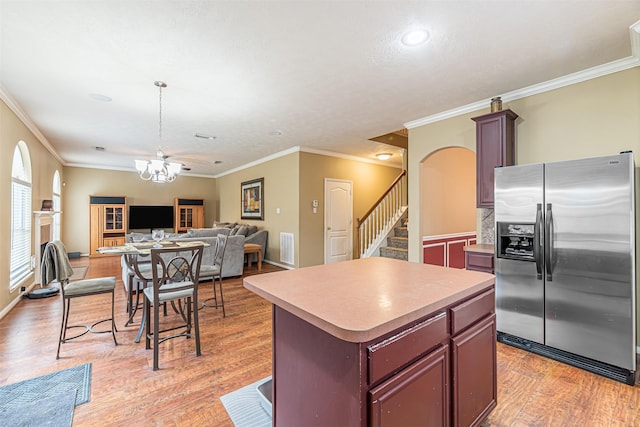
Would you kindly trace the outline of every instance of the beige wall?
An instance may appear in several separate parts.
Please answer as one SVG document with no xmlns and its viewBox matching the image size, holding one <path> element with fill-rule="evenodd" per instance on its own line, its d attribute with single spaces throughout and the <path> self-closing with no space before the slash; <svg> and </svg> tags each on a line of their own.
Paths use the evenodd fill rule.
<svg viewBox="0 0 640 427">
<path fill-rule="evenodd" d="M 250 223 L 269 230 L 266 259 L 284 265 L 280 260 L 280 247 L 279 236 L 281 232 L 290 232 L 294 234 L 294 268 L 320 264 L 324 263 L 324 179 L 329 178 L 349 180 L 353 181 L 354 201 L 354 220 L 368 210 L 373 203 L 400 173 L 400 169 L 328 156 L 303 152 L 296 152 L 217 179 L 217 185 L 220 203 L 220 214 L 217 220 L 225 222 L 234 221 Z M 265 217 L 263 221 L 240 220 L 240 190 L 241 182 L 264 177 Z M 319 201 L 318 213 L 313 214 L 311 204 L 314 199 Z M 280 213 L 275 212 L 279 207 Z"/>
<path fill-rule="evenodd" d="M 356 218 L 360 218 L 371 208 L 373 204 L 401 173 L 401 169 L 345 159 L 302 152 L 300 156 L 300 195 L 299 199 L 300 235 L 300 267 L 324 264 L 324 179 L 328 178 L 353 181 L 353 225 Z M 319 204 L 316 215 L 312 210 L 312 200 L 318 200 Z"/>
<path fill-rule="evenodd" d="M 420 184 L 423 190 L 420 194 L 420 202 L 421 212 L 428 212 L 420 226 L 420 236 L 428 236 L 475 231 L 476 227 L 476 159 L 475 152 L 462 147 L 452 147 L 436 151 L 428 156 L 420 165 Z"/>
<path fill-rule="evenodd" d="M 354 184 L 354 218 L 363 214 L 400 172 L 398 169 L 307 153 L 295 153 L 216 179 L 181 176 L 171 185 L 160 185 L 140 180 L 135 172 L 113 171 L 73 167 L 63 167 L 11 111 L 5 104 L 0 103 L 0 131 L 2 158 L 0 197 L 4 200 L 10 200 L 10 174 L 13 151 L 18 141 L 26 141 L 30 151 L 33 173 L 33 208 L 38 209 L 43 199 L 51 199 L 54 171 L 59 170 L 62 184 L 62 238 L 69 251 L 87 254 L 89 250 L 89 195 L 126 196 L 128 205 L 172 205 L 175 197 L 188 198 L 203 198 L 205 202 L 205 223 L 208 227 L 215 221 L 240 221 L 240 182 L 264 177 L 265 221 L 241 220 L 269 229 L 269 237 L 266 258 L 279 263 L 279 232 L 292 232 L 295 237 L 295 267 L 323 263 L 323 194 L 325 177 L 352 180 Z M 0 264 L 3 282 L 8 284 L 10 249 L 10 203 L 4 203 L 0 209 L 0 239 L 3 243 L 0 252 Z M 7 287 L 0 287 L 0 310 L 6 309 L 18 293 L 9 294 Z M 319 214 L 311 214 L 310 204 L 314 198 L 320 201 Z M 32 277 L 24 285 L 33 284 Z"/>
<path fill-rule="evenodd" d="M 617 153 L 626 150 L 633 150 L 636 164 L 640 164 L 640 67 L 612 74 L 544 93 L 517 100 L 504 104 L 504 108 L 509 108 L 519 115 L 516 124 L 516 163 L 521 164 L 572 159 Z M 421 195 L 424 190 L 420 178 L 420 164 L 427 156 L 440 149 L 453 146 L 464 147 L 475 152 L 475 124 L 470 118 L 490 112 L 488 104 L 486 109 L 448 119 L 409 130 L 409 260 L 421 262 L 421 227 L 411 226 L 428 220 L 430 213 L 421 211 Z"/>
<path fill-rule="evenodd" d="M 633 150 L 636 165 L 640 165 L 640 66 L 630 69 L 533 96 L 509 102 L 503 108 L 510 108 L 520 116 L 516 122 L 516 164 L 522 164 L 564 160 L 612 154 L 627 150 Z M 428 155 L 441 148 L 451 146 L 461 146 L 475 151 L 475 123 L 469 118 L 489 112 L 488 104 L 486 109 L 409 130 L 409 260 L 417 262 L 422 262 L 421 237 L 421 227 L 411 226 L 429 219 L 430 212 L 421 210 L 422 184 L 420 180 L 420 164 Z M 639 230 L 640 202 L 636 197 L 636 248 L 640 248 Z M 640 323 L 636 329 L 640 343 Z M 640 173 L 636 167 L 636 186 Z M 640 299 L 640 291 L 635 294 Z"/>
<path fill-rule="evenodd" d="M 62 203 L 62 221 L 65 226 L 62 234 L 62 238 L 68 250 L 88 254 L 89 250 L 89 195 L 112 196 L 126 196 L 128 205 L 166 205 L 173 206 L 175 197 L 184 198 L 203 198 L 205 205 L 205 224 L 212 224 L 216 205 L 215 180 L 210 178 L 201 178 L 185 176 L 180 176 L 171 184 L 160 184 L 141 180 L 135 172 L 113 171 L 74 167 L 65 167 L 64 171 Z"/>
<path fill-rule="evenodd" d="M 293 153 L 216 179 L 216 183 L 219 199 L 219 215 L 214 219 L 223 222 L 240 222 L 252 224 L 269 231 L 265 259 L 280 264 L 280 251 L 279 236 L 281 232 L 289 232 L 294 234 L 294 252 L 295 268 L 299 262 L 299 221 L 298 217 L 299 195 L 299 153 Z M 264 220 L 241 220 L 241 182 L 264 178 Z"/>
<path fill-rule="evenodd" d="M 53 178 L 55 171 L 59 171 L 61 179 L 65 178 L 62 166 L 7 106 L 4 102 L 0 101 L 0 200 L 4 201 L 0 205 L 0 284 L 0 311 L 5 310 L 18 296 L 19 289 L 11 293 L 8 291 L 9 283 L 11 232 L 11 177 L 13 154 L 17 143 L 22 140 L 27 145 L 31 162 L 32 190 L 32 210 L 40 210 L 43 199 L 52 199 Z M 33 276 L 25 281 L 24 286 L 30 286 L 33 282 Z M 32 253 L 34 243 L 32 239 Z"/>
</svg>

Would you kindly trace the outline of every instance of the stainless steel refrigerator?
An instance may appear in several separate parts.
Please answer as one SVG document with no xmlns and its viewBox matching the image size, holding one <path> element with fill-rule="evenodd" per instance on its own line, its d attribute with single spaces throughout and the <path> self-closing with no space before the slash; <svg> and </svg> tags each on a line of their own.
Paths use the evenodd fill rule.
<svg viewBox="0 0 640 427">
<path fill-rule="evenodd" d="M 498 340 L 560 360 L 632 385 L 636 364 L 636 311 L 634 165 L 632 153 L 622 153 L 618 155 L 550 163 L 521 165 L 495 169 L 496 305 Z"/>
</svg>

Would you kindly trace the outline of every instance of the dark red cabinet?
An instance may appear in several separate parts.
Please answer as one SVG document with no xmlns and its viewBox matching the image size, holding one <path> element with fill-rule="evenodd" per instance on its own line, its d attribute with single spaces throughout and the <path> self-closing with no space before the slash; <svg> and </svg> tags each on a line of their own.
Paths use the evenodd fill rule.
<svg viewBox="0 0 640 427">
<path fill-rule="evenodd" d="M 448 362 L 449 356 L 448 347 L 445 345 L 430 353 L 401 372 L 370 391 L 370 427 L 402 427 L 443 426 L 449 425 L 449 375 Z"/>
<path fill-rule="evenodd" d="M 337 426 L 390 427 L 479 425 L 496 405 L 496 355 L 495 294 L 492 288 L 463 299 L 404 327 L 366 343 L 343 341 L 279 307 L 274 305 L 273 340 L 274 350 L 273 369 L 274 423 L 275 427 L 304 425 L 311 427 Z"/>
<path fill-rule="evenodd" d="M 497 404 L 497 385 L 496 330 L 495 315 L 491 315 L 451 339 L 452 363 L 453 411 L 452 426 L 479 426 Z"/>
<path fill-rule="evenodd" d="M 468 270 L 480 271 L 492 274 L 494 273 L 494 255 L 489 253 L 476 252 L 467 250 L 465 253 L 465 268 Z"/>
<path fill-rule="evenodd" d="M 508 109 L 472 118 L 476 123 L 476 157 L 477 165 L 476 200 L 478 208 L 494 208 L 494 168 L 500 166 L 509 166 L 515 164 L 515 121 L 519 115 Z"/>
</svg>

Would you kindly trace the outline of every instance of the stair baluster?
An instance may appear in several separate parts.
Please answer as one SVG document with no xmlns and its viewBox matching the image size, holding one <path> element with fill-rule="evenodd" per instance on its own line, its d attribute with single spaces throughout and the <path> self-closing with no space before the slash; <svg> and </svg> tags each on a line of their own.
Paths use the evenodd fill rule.
<svg viewBox="0 0 640 427">
<path fill-rule="evenodd" d="M 401 217 L 404 211 L 402 202 L 403 186 L 406 180 L 406 171 L 403 171 L 385 192 L 364 215 L 362 219 L 356 218 L 356 234 L 354 255 L 358 258 L 371 256 L 372 249 L 376 247 L 389 231 L 391 226 Z"/>
</svg>

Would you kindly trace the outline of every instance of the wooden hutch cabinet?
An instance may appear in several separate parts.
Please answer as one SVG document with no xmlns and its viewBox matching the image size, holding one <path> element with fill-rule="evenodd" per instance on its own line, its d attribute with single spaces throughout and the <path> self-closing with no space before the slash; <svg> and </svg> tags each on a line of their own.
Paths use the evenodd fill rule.
<svg viewBox="0 0 640 427">
<path fill-rule="evenodd" d="M 476 143 L 477 179 L 476 183 L 478 208 L 494 208 L 494 168 L 500 166 L 510 166 L 515 164 L 515 121 L 519 115 L 508 109 L 472 118 L 476 123 Z"/>
<path fill-rule="evenodd" d="M 90 196 L 90 251 L 89 256 L 94 257 L 105 256 L 96 252 L 99 247 L 121 245 L 125 243 L 125 236 L 127 229 L 126 215 L 127 215 L 126 197 L 112 196 Z"/>
<path fill-rule="evenodd" d="M 204 228 L 204 201 L 201 199 L 188 199 L 174 198 L 174 228 L 176 233 L 183 233 L 192 228 Z"/>
</svg>

